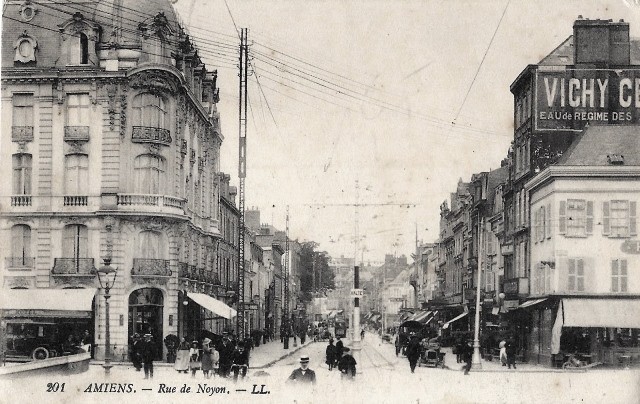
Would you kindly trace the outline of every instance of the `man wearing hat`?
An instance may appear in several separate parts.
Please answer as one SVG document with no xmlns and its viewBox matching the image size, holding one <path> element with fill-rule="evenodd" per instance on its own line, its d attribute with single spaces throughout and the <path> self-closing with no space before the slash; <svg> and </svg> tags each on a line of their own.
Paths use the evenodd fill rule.
<svg viewBox="0 0 640 404">
<path fill-rule="evenodd" d="M 142 344 L 141 351 L 141 357 L 144 367 L 145 379 L 153 378 L 153 362 L 155 355 L 155 344 L 151 341 L 152 335 L 148 333 L 144 335 L 144 340 Z"/>
<path fill-rule="evenodd" d="M 287 382 L 294 382 L 304 384 L 309 384 L 316 385 L 316 376 L 314 371 L 308 368 L 309 364 L 309 356 L 302 356 L 300 359 L 300 368 L 294 370 L 289 377 Z"/>
</svg>

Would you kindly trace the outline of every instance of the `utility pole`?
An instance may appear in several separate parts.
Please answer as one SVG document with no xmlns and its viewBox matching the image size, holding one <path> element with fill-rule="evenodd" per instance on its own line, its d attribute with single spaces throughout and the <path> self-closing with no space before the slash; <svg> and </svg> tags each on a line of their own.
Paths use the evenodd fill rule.
<svg viewBox="0 0 640 404">
<path fill-rule="evenodd" d="M 289 349 L 289 335 L 291 327 L 290 321 L 289 304 L 290 297 L 289 296 L 289 207 L 287 204 L 286 213 L 286 220 L 285 243 L 284 277 L 284 306 L 283 308 L 285 320 L 284 323 L 284 349 Z"/>
<path fill-rule="evenodd" d="M 238 241 L 238 278 L 236 294 L 237 300 L 236 334 L 237 338 L 244 338 L 245 332 L 245 309 L 244 294 L 245 264 L 245 194 L 247 130 L 248 76 L 248 46 L 247 42 L 248 32 L 248 28 L 242 28 L 240 33 L 241 37 L 239 63 L 239 173 L 239 211 L 240 215 Z"/>
<path fill-rule="evenodd" d="M 355 185 L 355 196 L 354 229 L 354 237 L 355 235 L 354 244 L 354 288 L 359 288 L 356 284 L 358 276 L 358 265 L 357 260 L 359 241 L 359 183 L 356 178 Z M 359 298 L 354 299 L 353 309 L 351 310 L 352 314 L 351 329 L 352 341 L 356 342 L 356 340 L 359 341 L 359 329 L 356 329 L 356 308 L 358 305 Z M 358 335 L 356 338 L 356 333 Z M 358 307 L 357 311 L 359 311 Z M 359 325 L 359 318 L 358 323 Z"/>
</svg>

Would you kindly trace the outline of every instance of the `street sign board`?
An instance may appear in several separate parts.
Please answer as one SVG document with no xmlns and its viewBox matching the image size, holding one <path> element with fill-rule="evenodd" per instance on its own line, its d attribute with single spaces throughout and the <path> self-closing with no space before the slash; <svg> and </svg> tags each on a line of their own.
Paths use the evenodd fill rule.
<svg viewBox="0 0 640 404">
<path fill-rule="evenodd" d="M 351 291 L 350 296 L 353 298 L 360 298 L 364 296 L 364 290 L 362 289 L 351 289 Z"/>
<path fill-rule="evenodd" d="M 242 309 L 245 310 L 258 310 L 258 304 L 256 303 L 249 303 L 245 302 L 242 306 Z"/>
</svg>

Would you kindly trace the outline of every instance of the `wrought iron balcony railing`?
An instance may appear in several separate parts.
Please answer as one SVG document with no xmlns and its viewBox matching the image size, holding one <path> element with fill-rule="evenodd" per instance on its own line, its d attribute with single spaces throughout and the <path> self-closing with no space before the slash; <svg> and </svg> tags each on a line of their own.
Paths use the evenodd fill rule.
<svg viewBox="0 0 640 404">
<path fill-rule="evenodd" d="M 29 142 L 33 141 L 34 135 L 33 136 L 34 129 L 33 131 L 33 126 L 12 126 L 12 142 Z"/>
<path fill-rule="evenodd" d="M 134 258 L 133 261 L 133 267 L 131 272 L 132 276 L 150 276 L 167 277 L 171 276 L 172 272 L 169 267 L 170 260 L 160 259 Z"/>
<path fill-rule="evenodd" d="M 52 274 L 57 275 L 95 275 L 96 271 L 93 258 L 54 258 L 54 266 L 52 269 Z"/>
<path fill-rule="evenodd" d="M 170 131 L 168 129 L 152 127 L 140 126 L 134 126 L 132 133 L 132 143 L 155 143 L 168 146 L 172 143 L 172 139 L 170 135 Z"/>
<path fill-rule="evenodd" d="M 31 257 L 6 257 L 5 260 L 6 269 L 11 270 L 29 271 L 33 269 L 35 264 L 35 258 Z"/>
<path fill-rule="evenodd" d="M 64 141 L 71 142 L 85 141 L 89 141 L 90 137 L 89 136 L 89 126 L 65 126 L 64 131 Z"/>
</svg>

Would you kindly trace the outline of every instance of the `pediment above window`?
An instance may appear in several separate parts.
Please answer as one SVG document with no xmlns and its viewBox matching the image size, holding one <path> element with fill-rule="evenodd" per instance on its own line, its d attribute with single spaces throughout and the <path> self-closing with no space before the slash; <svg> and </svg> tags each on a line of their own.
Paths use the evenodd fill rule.
<svg viewBox="0 0 640 404">
<path fill-rule="evenodd" d="M 90 40 L 95 42 L 98 41 L 98 34 L 100 30 L 100 26 L 91 21 L 87 20 L 80 12 L 76 12 L 71 18 L 58 26 L 60 31 L 63 33 L 72 35 L 77 34 L 84 33 Z M 65 36 L 67 35 L 63 35 L 63 40 L 66 39 Z"/>
<path fill-rule="evenodd" d="M 180 85 L 179 81 L 176 76 L 166 71 L 155 69 L 146 70 L 133 74 L 130 79 L 130 86 L 135 89 L 143 89 L 151 93 L 163 95 L 177 95 L 179 91 Z"/>
</svg>

